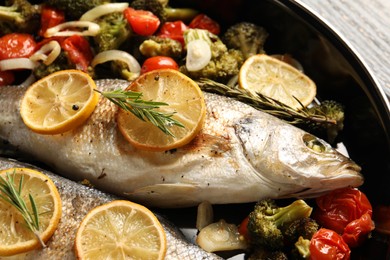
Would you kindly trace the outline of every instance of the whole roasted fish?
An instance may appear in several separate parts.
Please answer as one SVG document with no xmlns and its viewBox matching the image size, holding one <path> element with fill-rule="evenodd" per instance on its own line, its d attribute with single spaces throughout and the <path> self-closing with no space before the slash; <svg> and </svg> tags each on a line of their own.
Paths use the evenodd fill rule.
<svg viewBox="0 0 390 260">
<path fill-rule="evenodd" d="M 59 259 L 64 260 L 76 259 L 73 246 L 77 230 L 82 220 L 90 210 L 95 207 L 118 198 L 61 177 L 50 172 L 37 167 L 10 159 L 0 158 L 0 170 L 19 167 L 35 169 L 44 173 L 52 179 L 59 191 L 62 201 L 62 215 L 60 223 L 52 238 L 47 243 L 47 247 L 43 249 L 39 249 L 28 252 L 28 253 L 10 257 L 0 257 L 0 259 Z M 162 217 L 158 216 L 161 223 L 165 231 L 167 239 L 167 248 L 166 259 L 223 259 L 214 254 L 206 252 L 194 244 L 187 242 L 180 230 L 171 223 Z"/>
<path fill-rule="evenodd" d="M 19 151 L 25 153 L 55 169 L 57 173 L 74 180 L 86 179 L 98 188 L 151 206 L 168 207 L 192 206 L 206 200 L 214 204 L 253 202 L 265 198 L 312 197 L 331 190 L 347 186 L 357 187 L 363 183 L 360 167 L 348 158 L 339 153 L 323 141 L 299 129 L 276 118 L 235 100 L 213 94 L 204 93 L 207 109 L 207 117 L 203 129 L 191 143 L 179 149 L 163 152 L 149 152 L 136 149 L 125 140 L 117 128 L 115 117 L 118 108 L 108 100 L 101 98 L 97 107 L 85 124 L 74 130 L 58 135 L 43 135 L 34 133 L 25 126 L 19 114 L 19 103 L 27 87 L 20 86 L 0 87 L 0 137 Z M 129 82 L 120 80 L 101 80 L 96 82 L 99 89 L 104 91 L 127 87 Z"/>
</svg>

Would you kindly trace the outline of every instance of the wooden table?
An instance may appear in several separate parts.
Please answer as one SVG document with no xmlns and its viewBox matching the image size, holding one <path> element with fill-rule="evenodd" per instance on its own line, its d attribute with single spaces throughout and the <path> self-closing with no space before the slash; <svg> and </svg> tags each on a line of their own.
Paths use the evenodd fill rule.
<svg viewBox="0 0 390 260">
<path fill-rule="evenodd" d="M 390 0 L 296 0 L 296 2 L 304 6 L 315 14 L 322 18 L 343 38 L 345 42 L 350 43 L 351 48 L 358 54 L 380 86 L 390 99 Z"/>
</svg>

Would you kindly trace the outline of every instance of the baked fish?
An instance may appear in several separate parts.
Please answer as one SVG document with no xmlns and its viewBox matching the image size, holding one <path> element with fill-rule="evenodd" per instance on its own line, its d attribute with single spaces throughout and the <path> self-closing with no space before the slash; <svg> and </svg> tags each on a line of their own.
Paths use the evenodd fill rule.
<svg viewBox="0 0 390 260">
<path fill-rule="evenodd" d="M 207 109 L 207 115 L 203 129 L 191 143 L 178 149 L 162 152 L 152 152 L 139 150 L 130 145 L 123 137 L 117 127 L 115 117 L 118 107 L 102 97 L 93 113 L 83 126 L 60 135 L 43 135 L 32 132 L 23 123 L 19 113 L 19 103 L 27 87 L 21 86 L 0 87 L 0 138 L 18 150 L 47 165 L 57 173 L 70 179 L 78 181 L 86 179 L 99 189 L 122 196 L 149 206 L 166 207 L 181 207 L 198 205 L 201 201 L 208 201 L 213 204 L 223 204 L 253 202 L 265 198 L 313 197 L 334 189 L 349 186 L 357 187 L 363 183 L 363 177 L 357 164 L 334 149 L 330 145 L 306 132 L 236 100 L 214 94 L 204 93 Z M 97 80 L 97 87 L 103 91 L 126 88 L 130 83 L 121 80 Z"/>
<path fill-rule="evenodd" d="M 0 257 L 0 259 L 16 259 L 20 260 L 35 259 L 56 259 L 67 260 L 76 259 L 73 246 L 77 230 L 82 220 L 91 209 L 100 205 L 119 198 L 69 180 L 61 177 L 48 171 L 26 163 L 19 162 L 15 160 L 0 157 L 0 170 L 16 167 L 29 168 L 41 171 L 52 179 L 59 191 L 62 201 L 62 216 L 58 227 L 51 239 L 47 243 L 47 248 L 34 250 L 27 253 L 9 257 Z M 199 247 L 187 241 L 181 231 L 170 222 L 156 213 L 165 231 L 167 240 L 167 250 L 165 259 L 170 259 L 174 260 L 179 259 L 223 259 L 215 254 L 206 252 Z"/>
</svg>

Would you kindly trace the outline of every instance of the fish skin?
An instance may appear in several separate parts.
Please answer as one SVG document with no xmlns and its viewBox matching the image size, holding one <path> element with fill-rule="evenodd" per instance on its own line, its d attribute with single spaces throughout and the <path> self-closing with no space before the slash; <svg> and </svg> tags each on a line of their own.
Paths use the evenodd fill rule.
<svg viewBox="0 0 390 260">
<path fill-rule="evenodd" d="M 88 180 L 99 189 L 151 206 L 164 207 L 179 207 L 194 206 L 206 200 L 213 204 L 220 204 L 254 202 L 264 198 L 314 197 L 334 189 L 348 186 L 359 187 L 363 182 L 360 167 L 351 160 L 336 151 L 323 141 L 318 139 L 326 148 L 327 152 L 319 153 L 308 148 L 303 141 L 309 134 L 272 116 L 233 99 L 204 92 L 207 109 L 206 119 L 203 129 L 191 143 L 175 150 L 163 152 L 152 152 L 139 150 L 130 145 L 123 137 L 117 128 L 115 117 L 118 108 L 106 99 L 100 98 L 98 105 L 87 122 L 78 128 L 59 135 L 42 135 L 34 133 L 25 126 L 20 117 L 19 105 L 26 88 L 21 86 L 0 87 L 0 137 L 18 150 L 48 165 L 59 174 L 73 180 Z M 98 80 L 97 85 L 100 90 L 104 91 L 127 87 L 129 82 L 121 80 Z"/>
<path fill-rule="evenodd" d="M 10 169 L 16 167 L 35 169 L 45 174 L 52 179 L 60 194 L 62 201 L 62 216 L 58 227 L 52 237 L 47 243 L 47 247 L 43 249 L 38 249 L 19 255 L 8 257 L 0 257 L 0 259 L 21 259 L 26 260 L 47 259 L 56 260 L 54 259 L 69 260 L 76 259 L 74 252 L 74 241 L 77 230 L 83 218 L 89 211 L 98 206 L 116 199 L 123 199 L 118 197 L 102 192 L 59 176 L 51 172 L 27 163 L 17 161 L 13 159 L 0 157 L 0 170 Z M 167 250 L 165 259 L 173 260 L 182 259 L 187 259 L 191 260 L 204 259 L 217 260 L 222 258 L 212 253 L 208 253 L 199 247 L 187 241 L 181 231 L 170 222 L 157 213 L 155 213 L 163 227 L 165 231 L 167 240 Z"/>
</svg>

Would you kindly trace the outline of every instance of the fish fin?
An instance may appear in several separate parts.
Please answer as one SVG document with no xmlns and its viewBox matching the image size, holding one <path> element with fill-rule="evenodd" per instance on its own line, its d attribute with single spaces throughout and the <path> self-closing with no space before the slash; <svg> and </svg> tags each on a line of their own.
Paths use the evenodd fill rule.
<svg viewBox="0 0 390 260">
<path fill-rule="evenodd" d="M 180 207 L 188 205 L 193 205 L 195 200 L 194 198 L 194 194 L 198 194 L 199 190 L 201 189 L 199 185 L 176 183 L 169 183 L 165 184 L 159 184 L 147 186 L 137 189 L 131 192 L 124 194 L 127 196 L 135 200 L 143 202 L 144 201 L 149 205 L 153 206 L 155 204 L 162 207 L 166 207 L 164 205 L 171 207 Z M 165 200 L 161 200 L 162 197 Z"/>
</svg>

